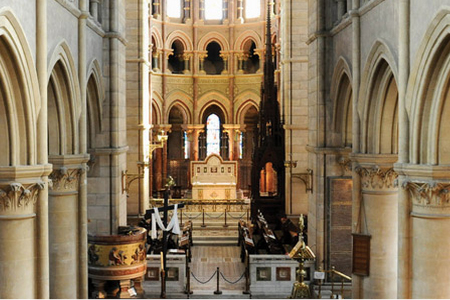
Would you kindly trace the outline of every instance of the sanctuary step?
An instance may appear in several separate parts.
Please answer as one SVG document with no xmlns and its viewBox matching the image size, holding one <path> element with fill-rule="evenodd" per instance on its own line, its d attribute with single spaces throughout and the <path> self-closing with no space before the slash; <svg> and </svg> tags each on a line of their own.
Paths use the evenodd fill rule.
<svg viewBox="0 0 450 300">
<path fill-rule="evenodd" d="M 196 212 L 191 212 L 187 213 L 183 213 L 183 220 L 190 219 L 193 223 L 193 242 L 194 246 L 236 246 L 238 242 L 238 221 L 241 217 L 245 218 L 246 217 L 245 213 L 239 212 L 227 212 L 227 227 L 224 227 L 225 223 L 225 219 L 224 212 L 205 212 L 204 221 L 203 218 L 203 214 Z"/>
</svg>

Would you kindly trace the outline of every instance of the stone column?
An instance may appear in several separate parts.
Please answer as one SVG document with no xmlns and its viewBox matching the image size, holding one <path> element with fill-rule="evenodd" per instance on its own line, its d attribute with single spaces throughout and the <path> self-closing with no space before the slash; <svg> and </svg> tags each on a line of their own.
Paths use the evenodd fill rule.
<svg viewBox="0 0 450 300">
<path fill-rule="evenodd" d="M 228 133 L 229 139 L 229 160 L 237 160 L 238 158 L 238 148 L 239 144 L 236 140 L 238 136 L 238 133 L 240 128 L 240 124 L 223 124 L 224 132 Z"/>
<path fill-rule="evenodd" d="M 411 293 L 411 298 L 450 298 L 450 286 L 448 283 L 450 280 L 450 260 L 448 255 L 450 248 L 450 236 L 448 233 L 450 226 L 450 208 L 449 197 L 450 183 L 448 179 L 449 168 L 427 170 L 427 167 L 414 166 L 410 169 L 416 174 L 408 174 L 410 179 L 402 183 L 402 188 L 409 193 L 412 207 L 411 216 L 411 266 L 412 270 L 410 279 Z M 434 177 L 442 177 L 436 180 L 424 178 L 425 172 L 433 173 Z"/>
<path fill-rule="evenodd" d="M 360 134 L 359 129 L 360 125 L 358 110 L 358 103 L 360 79 L 360 53 L 361 49 L 360 42 L 360 17 L 358 12 L 359 4 L 359 0 L 352 0 L 352 10 L 349 12 L 352 19 L 352 69 L 353 76 L 352 85 L 352 106 L 353 110 L 352 123 L 352 153 L 355 154 L 360 152 Z M 361 179 L 356 171 L 352 172 L 353 185 L 352 198 L 353 198 L 352 205 L 352 232 L 358 232 L 359 228 L 355 226 L 359 211 L 360 211 L 361 197 L 361 186 L 356 182 L 360 182 Z M 361 277 L 354 275 L 352 277 L 352 298 L 360 298 L 362 297 L 361 293 L 362 287 Z"/>
<path fill-rule="evenodd" d="M 0 167 L 0 239 L 1 243 L 0 252 L 0 298 L 37 298 L 41 294 L 41 290 L 38 285 L 42 282 L 40 278 L 40 271 L 38 258 L 41 254 L 38 247 L 39 243 L 39 236 L 36 236 L 36 232 L 39 232 L 40 226 L 36 221 L 36 217 L 38 210 L 39 192 L 45 188 L 45 183 L 42 179 L 42 176 L 47 176 L 49 171 L 41 165 L 35 166 L 27 166 L 5 167 Z"/>
<path fill-rule="evenodd" d="M 199 21 L 204 21 L 205 15 L 204 0 L 199 0 Z"/>
<path fill-rule="evenodd" d="M 86 71 L 87 67 L 86 55 L 87 49 L 87 38 L 86 36 L 87 24 L 86 20 L 89 15 L 88 8 L 89 0 L 79 0 L 79 7 L 81 12 L 78 22 L 78 54 L 80 91 L 81 105 L 81 113 L 79 126 L 80 132 L 80 153 L 87 153 L 87 99 L 86 91 L 87 87 Z M 88 220 L 87 213 L 87 172 L 82 172 L 80 179 L 78 209 L 78 257 L 78 298 L 88 298 L 87 245 L 87 234 L 88 236 L 87 225 Z M 81 164 L 82 170 L 87 170 L 86 163 L 90 155 L 86 154 L 87 160 Z M 99 12 L 95 11 L 96 15 L 97 16 Z"/>
<path fill-rule="evenodd" d="M 242 23 L 244 22 L 243 11 L 243 0 L 237 0 L 237 20 L 236 18 L 237 23 Z"/>
<path fill-rule="evenodd" d="M 184 62 L 184 67 L 183 74 L 189 74 L 191 73 L 190 68 L 190 58 L 192 55 L 192 53 L 184 53 L 182 56 L 182 58 Z"/>
<path fill-rule="evenodd" d="M 361 178 L 361 189 L 362 195 L 361 204 L 357 219 L 352 222 L 360 222 L 361 233 L 366 233 L 371 235 L 370 248 L 370 276 L 361 278 L 362 284 L 361 298 L 396 298 L 397 294 L 397 241 L 398 237 L 397 226 L 398 210 L 397 203 L 398 189 L 396 180 L 398 176 L 396 172 L 392 169 L 392 164 L 384 164 L 380 167 L 371 163 L 367 163 L 367 161 L 382 161 L 384 158 L 366 157 L 358 156 L 359 162 L 364 161 L 355 169 Z"/>
<path fill-rule="evenodd" d="M 191 19 L 190 1 L 191 0 L 184 0 L 183 10 L 184 10 L 183 22 L 186 23 L 190 21 Z"/>
<path fill-rule="evenodd" d="M 79 282 L 78 271 L 81 262 L 80 259 L 83 249 L 79 247 L 79 230 L 76 230 L 80 224 L 79 216 L 80 212 L 80 180 L 81 176 L 84 171 L 84 165 L 88 160 L 88 155 L 65 155 L 61 156 L 51 156 L 50 160 L 53 164 L 53 171 L 49 177 L 52 181 L 49 191 L 49 233 L 50 277 L 50 298 L 77 298 Z"/>
<path fill-rule="evenodd" d="M 199 73 L 202 74 L 206 74 L 206 72 L 204 70 L 204 61 L 207 56 L 207 52 L 201 52 L 198 54 L 199 60 Z"/>
<path fill-rule="evenodd" d="M 337 4 L 337 17 L 338 21 L 342 19 L 343 15 L 346 13 L 345 9 L 345 5 L 347 0 L 336 0 Z"/>
<path fill-rule="evenodd" d="M 161 6 L 160 0 L 153 0 L 153 16 L 155 19 L 158 18 L 161 13 L 161 9 L 160 4 Z"/>
<path fill-rule="evenodd" d="M 158 72 L 159 70 L 159 52 L 158 50 L 153 52 L 152 53 L 152 68 L 153 72 Z"/>
<path fill-rule="evenodd" d="M 223 59 L 224 63 L 224 68 L 222 72 L 221 73 L 222 75 L 230 73 L 228 71 L 228 58 L 229 54 L 226 52 L 221 51 L 220 57 Z"/>
<path fill-rule="evenodd" d="M 90 14 L 94 19 L 94 20 L 98 21 L 99 19 L 99 11 L 98 9 L 100 1 L 98 0 L 90 0 Z"/>
<path fill-rule="evenodd" d="M 47 60 L 47 0 L 36 0 L 36 70 L 39 82 L 40 100 L 40 107 L 37 125 L 37 140 L 42 142 L 38 143 L 37 150 L 37 163 L 46 166 L 49 170 L 41 179 L 44 183 L 44 188 L 40 191 L 36 211 L 37 215 L 36 220 L 38 228 L 36 229 L 37 235 L 37 269 L 36 284 L 38 292 L 36 298 L 41 298 L 45 299 L 49 298 L 49 251 L 48 228 L 48 174 L 50 174 L 51 168 L 48 164 L 48 134 L 47 87 L 48 83 Z M 26 298 L 18 296 L 12 298 Z"/>
<path fill-rule="evenodd" d="M 200 133 L 204 128 L 204 124 L 190 124 L 186 126 L 186 130 L 188 131 L 188 136 L 190 144 L 190 160 L 197 161 L 199 156 L 198 142 L 198 138 Z"/>
<path fill-rule="evenodd" d="M 409 163 L 409 122 L 405 104 L 406 102 L 406 92 L 408 83 L 409 71 L 410 48 L 409 44 L 410 12 L 410 0 L 399 0 L 399 55 L 398 92 L 399 140 L 398 149 L 399 164 Z M 409 196 L 405 189 L 400 189 L 398 201 L 399 205 L 398 228 L 398 291 L 397 298 L 411 298 L 411 227 L 410 215 L 411 211 Z M 402 175 L 399 177 L 401 183 L 404 179 Z"/>
<path fill-rule="evenodd" d="M 248 55 L 241 51 L 242 52 L 237 52 L 236 54 L 238 61 L 237 59 L 238 64 L 237 69 L 237 74 L 243 74 L 244 72 L 244 59 L 245 61 L 248 57 Z"/>
</svg>

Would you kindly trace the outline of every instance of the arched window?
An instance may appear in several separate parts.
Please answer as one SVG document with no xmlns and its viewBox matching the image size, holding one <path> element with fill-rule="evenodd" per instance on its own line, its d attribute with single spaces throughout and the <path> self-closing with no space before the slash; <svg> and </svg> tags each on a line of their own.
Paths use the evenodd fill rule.
<svg viewBox="0 0 450 300">
<path fill-rule="evenodd" d="M 242 132 L 240 132 L 239 137 L 239 159 L 243 159 L 244 149 L 244 133 Z"/>
<path fill-rule="evenodd" d="M 220 130 L 220 121 L 219 117 L 215 114 L 211 114 L 207 119 L 206 126 L 206 135 L 207 157 L 211 154 L 216 154 L 220 155 L 220 137 L 221 139 Z"/>
<path fill-rule="evenodd" d="M 179 0 L 167 0 L 167 16 L 171 18 L 181 18 L 181 1 Z"/>
<path fill-rule="evenodd" d="M 261 0 L 245 0 L 245 18 L 256 18 L 260 17 L 261 11 Z"/>
<path fill-rule="evenodd" d="M 184 157 L 185 159 L 189 159 L 189 155 L 190 149 L 187 133 L 188 132 L 184 131 Z"/>
<path fill-rule="evenodd" d="M 210 20 L 221 20 L 223 17 L 223 0 L 205 0 L 204 4 L 205 6 L 205 19 Z"/>
</svg>

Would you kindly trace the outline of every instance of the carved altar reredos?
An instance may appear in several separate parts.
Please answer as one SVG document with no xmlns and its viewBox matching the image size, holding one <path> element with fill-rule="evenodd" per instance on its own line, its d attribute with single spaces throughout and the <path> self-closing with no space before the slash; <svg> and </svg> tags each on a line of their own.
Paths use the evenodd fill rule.
<svg viewBox="0 0 450 300">
<path fill-rule="evenodd" d="M 192 194 L 193 199 L 216 199 L 220 200 L 227 199 L 236 199 L 237 167 L 237 161 L 223 161 L 220 156 L 213 154 L 204 159 L 206 161 L 191 161 L 191 172 Z"/>
</svg>

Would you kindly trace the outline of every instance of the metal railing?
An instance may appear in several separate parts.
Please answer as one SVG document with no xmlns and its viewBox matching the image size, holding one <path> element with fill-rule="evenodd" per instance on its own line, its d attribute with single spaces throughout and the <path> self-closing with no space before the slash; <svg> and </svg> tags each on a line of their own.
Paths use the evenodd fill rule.
<svg viewBox="0 0 450 300">
<path fill-rule="evenodd" d="M 208 208 L 211 212 L 215 212 L 218 210 L 223 212 L 225 207 L 228 212 L 233 211 L 233 212 L 238 211 L 244 212 L 250 205 L 250 200 L 246 199 L 216 199 L 212 200 L 198 199 L 170 199 L 170 203 L 173 204 L 184 203 L 187 212 L 202 212 L 203 209 Z M 163 198 L 151 198 L 149 201 L 150 207 L 159 206 L 163 204 Z M 234 209 L 230 209 L 233 207 Z"/>
<path fill-rule="evenodd" d="M 344 284 L 347 283 L 351 283 L 353 279 L 349 276 L 341 272 L 336 270 L 334 266 L 333 267 L 332 265 L 331 270 L 320 271 L 319 269 L 319 272 L 323 272 L 331 274 L 330 275 L 329 280 L 330 278 L 331 289 L 331 293 L 330 298 L 339 298 L 344 299 Z M 341 284 L 340 290 L 335 291 L 335 276 L 337 276 L 341 279 L 340 286 Z M 319 291 L 318 292 L 318 298 L 321 298 L 321 294 L 322 288 L 323 285 L 322 280 L 318 280 Z"/>
</svg>

